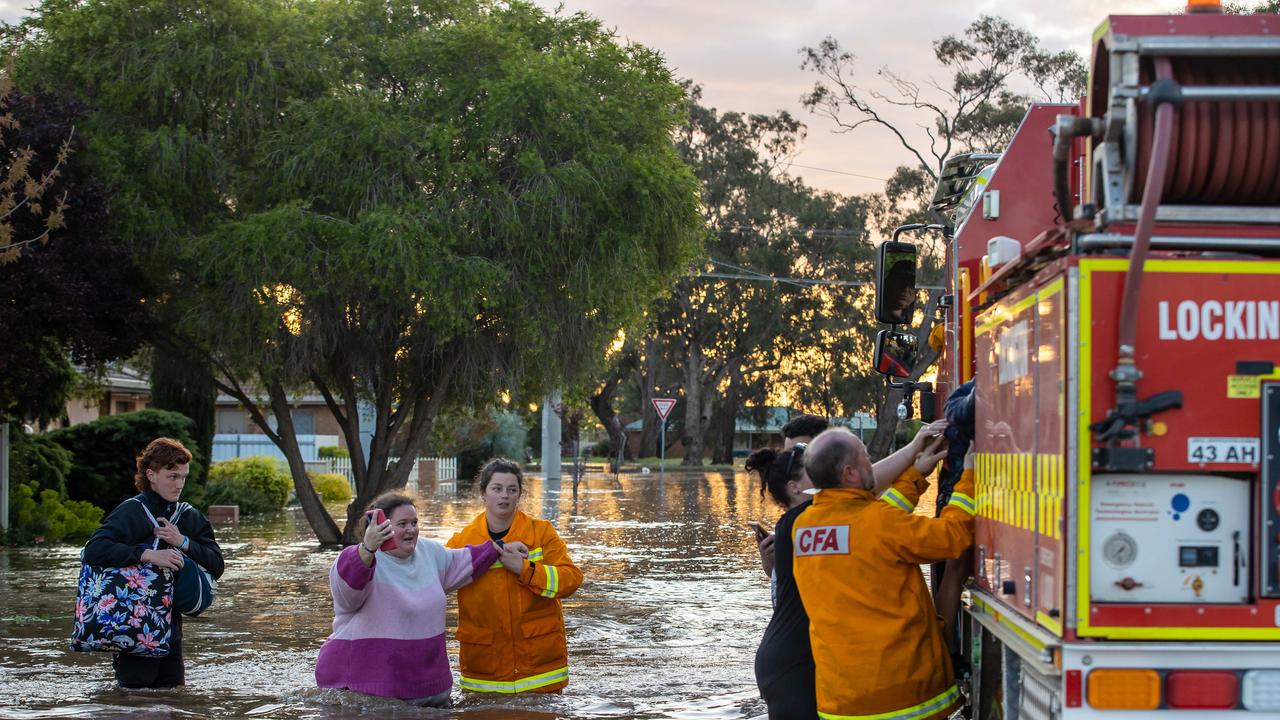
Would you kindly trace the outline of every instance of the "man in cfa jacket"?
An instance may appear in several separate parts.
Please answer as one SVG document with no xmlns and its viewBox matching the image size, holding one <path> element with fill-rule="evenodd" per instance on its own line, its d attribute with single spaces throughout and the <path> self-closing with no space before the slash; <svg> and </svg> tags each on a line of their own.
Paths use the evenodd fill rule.
<svg viewBox="0 0 1280 720">
<path fill-rule="evenodd" d="M 876 502 L 874 477 L 868 452 L 858 438 L 840 427 L 821 433 L 805 452 L 805 467 L 818 492 L 810 508 L 796 519 L 793 534 L 795 579 L 810 620 L 810 634 L 815 663 L 819 715 L 825 719 L 927 720 L 946 717 L 961 703 L 940 622 L 918 565 L 957 557 L 972 544 L 974 507 L 972 473 L 966 469 L 939 518 L 912 515 L 885 502 Z"/>
</svg>

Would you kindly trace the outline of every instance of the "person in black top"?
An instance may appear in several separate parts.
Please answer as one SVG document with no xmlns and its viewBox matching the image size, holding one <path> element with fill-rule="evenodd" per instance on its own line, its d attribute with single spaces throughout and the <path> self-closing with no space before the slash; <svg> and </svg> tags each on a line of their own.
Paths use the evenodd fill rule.
<svg viewBox="0 0 1280 720">
<path fill-rule="evenodd" d="M 789 449 L 779 452 L 766 448 L 755 451 L 746 461 L 746 471 L 758 473 L 762 480 L 761 493 L 768 492 L 778 504 L 788 508 L 775 527 L 774 534 L 762 540 L 762 558 L 771 577 L 773 613 L 756 654 L 755 671 L 759 689 L 772 720 L 791 718 L 810 720 L 817 717 L 815 669 L 809 638 L 809 622 L 792 574 L 792 526 L 796 517 L 812 503 L 804 491 L 813 487 L 805 473 L 802 460 L 806 443 L 797 443 Z M 766 543 L 772 543 L 772 548 L 764 548 Z"/>
<path fill-rule="evenodd" d="M 103 567 L 122 567 L 142 562 L 176 571 L 184 566 L 184 555 L 209 572 L 215 579 L 221 577 L 225 568 L 223 556 L 207 517 L 193 508 L 187 507 L 172 524 L 169 520 L 177 510 L 178 500 L 188 475 L 191 454 L 179 441 L 168 438 L 159 438 L 152 441 L 136 459 L 135 485 L 142 494 L 118 505 L 90 538 L 83 552 L 83 561 L 89 565 Z M 172 615 L 172 631 L 169 655 L 159 658 L 114 654 L 113 663 L 117 683 L 124 688 L 168 688 L 183 685 L 185 681 L 182 647 L 181 613 L 175 608 Z M 138 500 L 143 502 L 161 527 L 154 527 Z M 157 548 L 151 548 L 157 537 L 160 541 Z"/>
</svg>

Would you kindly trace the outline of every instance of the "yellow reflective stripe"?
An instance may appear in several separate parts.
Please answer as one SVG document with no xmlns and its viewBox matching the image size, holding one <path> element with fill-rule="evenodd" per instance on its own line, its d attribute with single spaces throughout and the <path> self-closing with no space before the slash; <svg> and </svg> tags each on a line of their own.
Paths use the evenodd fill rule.
<svg viewBox="0 0 1280 720">
<path fill-rule="evenodd" d="M 909 513 L 913 512 L 914 506 L 904 495 L 894 488 L 891 488 L 882 495 L 881 499 Z"/>
<path fill-rule="evenodd" d="M 542 561 L 544 553 L 543 548 L 539 547 L 531 550 L 528 556 L 528 560 L 533 561 Z"/>
<path fill-rule="evenodd" d="M 555 566 L 549 565 L 542 565 L 546 572 L 546 589 L 540 593 L 543 597 L 551 598 L 555 597 L 558 590 L 558 570 Z"/>
<path fill-rule="evenodd" d="M 976 504 L 973 498 L 961 493 L 953 493 L 948 503 L 948 506 L 956 506 L 972 515 L 976 515 Z"/>
<path fill-rule="evenodd" d="M 503 567 L 501 561 L 496 561 L 488 567 L 492 569 Z"/>
<path fill-rule="evenodd" d="M 460 685 L 464 689 L 480 692 L 505 693 L 510 694 L 536 689 L 557 683 L 568 679 L 568 667 L 566 666 L 549 672 L 514 681 L 491 681 L 472 678 L 462 675 Z"/>
<path fill-rule="evenodd" d="M 884 713 L 864 715 L 842 715 L 819 712 L 819 716 L 825 720 L 912 720 L 930 715 L 946 708 L 959 699 L 959 691 L 957 686 L 952 685 L 948 690 L 924 702 L 908 708 Z"/>
</svg>

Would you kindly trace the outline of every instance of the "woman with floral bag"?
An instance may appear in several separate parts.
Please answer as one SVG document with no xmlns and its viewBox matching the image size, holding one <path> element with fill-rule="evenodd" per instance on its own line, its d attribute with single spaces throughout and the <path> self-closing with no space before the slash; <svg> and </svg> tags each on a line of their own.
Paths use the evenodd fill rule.
<svg viewBox="0 0 1280 720">
<path fill-rule="evenodd" d="M 168 438 L 159 438 L 152 441 L 136 459 L 135 485 L 141 494 L 118 505 L 89 539 L 82 556 L 84 565 L 107 568 L 123 568 L 134 565 L 152 567 L 177 573 L 189 559 L 215 579 L 224 573 L 224 560 L 210 523 L 201 512 L 178 500 L 187 479 L 191 454 L 179 441 Z M 168 688 L 184 685 L 185 673 L 182 652 L 181 612 L 171 607 L 169 653 L 161 658 L 115 652 L 112 661 L 117 683 L 124 688 Z M 140 632 L 138 646 L 157 641 Z M 171 604 L 171 595 L 163 599 Z"/>
</svg>

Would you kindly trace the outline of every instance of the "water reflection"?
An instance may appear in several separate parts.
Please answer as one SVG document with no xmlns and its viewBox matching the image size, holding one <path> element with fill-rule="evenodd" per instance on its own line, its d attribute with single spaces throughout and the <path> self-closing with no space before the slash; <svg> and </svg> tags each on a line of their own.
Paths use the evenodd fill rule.
<svg viewBox="0 0 1280 720">
<path fill-rule="evenodd" d="M 769 614 L 769 595 L 746 521 L 779 514 L 764 504 L 747 476 L 670 473 L 662 486 L 657 475 L 588 476 L 575 494 L 569 482 L 546 485 L 538 478 L 529 479 L 521 509 L 553 520 L 588 581 L 565 605 L 572 676 L 563 695 L 498 697 L 454 693 L 456 707 L 447 711 L 414 708 L 397 702 L 314 688 L 314 661 L 332 620 L 326 575 L 337 551 L 318 549 L 298 510 L 217 530 L 229 563 L 214 608 L 203 617 L 186 621 L 187 688 L 175 691 L 125 692 L 115 689 L 107 656 L 66 652 L 79 548 L 0 549 L 0 718 L 99 717 L 192 717 L 339 718 L 363 716 L 445 718 L 742 718 L 764 713 L 751 673 L 753 654 Z M 479 499 L 468 494 L 461 497 L 425 496 L 418 502 L 423 536 L 443 541 L 480 511 Z M 448 620 L 450 638 L 457 621 L 452 605 Z M 451 664 L 456 668 L 457 642 L 450 642 Z"/>
</svg>

